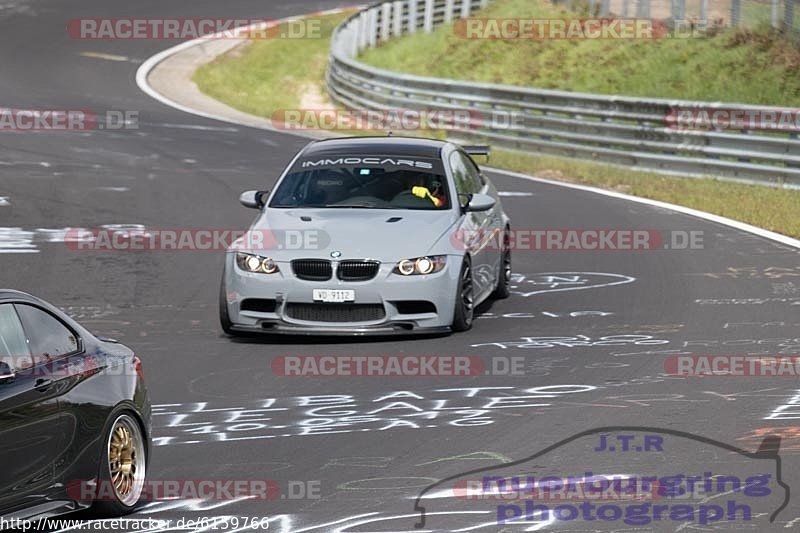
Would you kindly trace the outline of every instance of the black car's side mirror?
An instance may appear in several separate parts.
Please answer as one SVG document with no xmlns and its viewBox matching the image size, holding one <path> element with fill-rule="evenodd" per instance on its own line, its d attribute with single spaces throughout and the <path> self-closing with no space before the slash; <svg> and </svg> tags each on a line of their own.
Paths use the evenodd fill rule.
<svg viewBox="0 0 800 533">
<path fill-rule="evenodd" d="M 14 371 L 8 363 L 0 361 L 0 384 L 6 383 L 14 380 L 16 375 Z"/>
<path fill-rule="evenodd" d="M 243 192 L 240 196 L 240 203 L 244 206 L 250 208 L 260 209 L 264 207 L 266 196 L 269 191 L 250 190 Z"/>
</svg>

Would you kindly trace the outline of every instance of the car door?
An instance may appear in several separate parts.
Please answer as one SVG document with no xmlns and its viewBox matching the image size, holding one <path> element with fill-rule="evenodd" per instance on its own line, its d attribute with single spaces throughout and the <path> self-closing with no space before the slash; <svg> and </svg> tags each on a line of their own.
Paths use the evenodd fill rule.
<svg viewBox="0 0 800 533">
<path fill-rule="evenodd" d="M 460 228 L 460 234 L 465 240 L 465 244 L 471 256 L 472 262 L 473 279 L 476 300 L 483 299 L 493 288 L 494 279 L 492 272 L 495 252 L 492 251 L 491 239 L 492 235 L 490 217 L 491 211 L 484 212 L 468 212 L 464 214 L 464 219 Z M 467 155 L 459 151 L 453 151 L 450 157 L 450 162 L 459 202 L 463 206 L 468 195 L 480 193 L 484 187 L 478 171 Z"/>
<path fill-rule="evenodd" d="M 54 462 L 62 443 L 63 423 L 59 410 L 57 389 L 47 384 L 47 363 L 37 356 L 13 303 L 0 303 L 0 462 L 0 516 L 4 511 L 35 503 L 45 498 L 52 491 Z"/>
<path fill-rule="evenodd" d="M 461 152 L 469 176 L 475 183 L 481 193 L 486 194 L 495 199 L 495 204 L 490 210 L 485 212 L 484 229 L 486 236 L 491 239 L 487 244 L 486 253 L 486 260 L 491 272 L 490 289 L 493 290 L 499 278 L 501 270 L 503 232 L 505 228 L 504 224 L 502 207 L 497 191 L 494 186 L 481 172 L 478 166 L 468 154 Z"/>
</svg>

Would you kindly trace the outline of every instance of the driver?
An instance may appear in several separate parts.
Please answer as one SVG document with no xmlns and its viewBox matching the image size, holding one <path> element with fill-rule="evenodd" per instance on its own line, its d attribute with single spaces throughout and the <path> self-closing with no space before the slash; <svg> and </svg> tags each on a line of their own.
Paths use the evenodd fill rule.
<svg viewBox="0 0 800 533">
<path fill-rule="evenodd" d="M 426 180 L 422 179 L 417 179 L 415 184 L 412 186 L 411 191 L 413 195 L 424 199 L 426 198 L 431 200 L 436 207 L 441 207 L 446 204 L 446 197 L 441 191 L 441 183 L 438 178 L 433 178 L 430 183 L 430 187 L 425 185 Z"/>
</svg>

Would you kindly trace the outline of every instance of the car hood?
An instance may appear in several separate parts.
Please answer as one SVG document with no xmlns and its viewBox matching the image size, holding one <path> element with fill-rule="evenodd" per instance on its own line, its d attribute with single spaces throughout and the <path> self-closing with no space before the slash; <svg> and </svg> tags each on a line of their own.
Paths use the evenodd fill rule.
<svg viewBox="0 0 800 533">
<path fill-rule="evenodd" d="M 297 258 L 331 258 L 331 252 L 341 252 L 341 259 L 373 259 L 383 261 L 396 261 L 400 259 L 425 255 L 459 220 L 453 210 L 442 211 L 330 208 L 325 209 L 266 209 L 252 227 L 251 231 L 263 231 L 270 243 L 267 247 L 271 256 L 278 261 L 286 261 Z M 433 253 L 444 253 L 436 249 Z"/>
</svg>

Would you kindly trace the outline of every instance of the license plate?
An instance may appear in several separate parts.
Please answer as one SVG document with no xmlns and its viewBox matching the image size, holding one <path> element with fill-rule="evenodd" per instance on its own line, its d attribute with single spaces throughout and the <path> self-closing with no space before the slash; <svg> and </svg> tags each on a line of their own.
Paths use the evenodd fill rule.
<svg viewBox="0 0 800 533">
<path fill-rule="evenodd" d="M 313 300 L 329 303 L 337 303 L 355 301 L 355 290 L 325 289 L 313 289 Z"/>
</svg>

